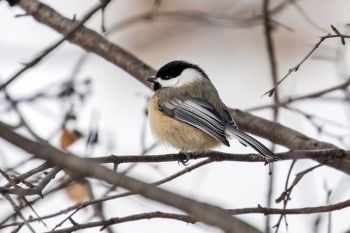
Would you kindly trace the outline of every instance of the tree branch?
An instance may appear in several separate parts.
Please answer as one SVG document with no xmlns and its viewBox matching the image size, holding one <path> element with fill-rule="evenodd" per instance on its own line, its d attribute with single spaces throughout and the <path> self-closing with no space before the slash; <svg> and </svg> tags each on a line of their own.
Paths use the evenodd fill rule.
<svg viewBox="0 0 350 233">
<path fill-rule="evenodd" d="M 338 90 L 345 90 L 349 87 L 350 83 L 350 79 L 348 79 L 348 80 L 344 82 L 331 87 L 304 95 L 294 97 L 290 97 L 283 101 L 282 101 L 276 106 L 276 104 L 268 104 L 247 109 L 245 110 L 249 112 L 253 111 L 260 110 L 273 107 L 280 107 L 286 106 L 292 103 L 302 100 L 310 99 L 314 99 L 318 98 L 322 96 Z"/>
<path fill-rule="evenodd" d="M 97 226 L 102 226 L 101 230 L 100 231 L 104 229 L 105 227 L 106 226 L 133 221 L 141 220 L 158 218 L 171 219 L 181 221 L 188 223 L 192 223 L 192 224 L 196 223 L 196 219 L 194 217 L 186 215 L 161 212 L 157 211 L 157 212 L 144 213 L 132 215 L 124 217 L 119 217 L 111 218 L 107 220 L 91 222 L 84 224 L 80 224 L 70 227 L 60 229 L 47 232 L 48 233 L 63 233 L 76 231 L 88 228 L 99 227 Z"/>
<path fill-rule="evenodd" d="M 150 83 L 146 81 L 146 78 L 155 73 L 155 70 L 124 49 L 110 42 L 94 31 L 82 26 L 74 32 L 74 35 L 70 36 L 67 40 L 81 47 L 87 51 L 92 52 L 102 57 L 116 65 L 135 77 L 140 81 L 147 86 L 150 86 Z M 18 5 L 29 14 L 33 16 L 38 21 L 46 25 L 64 35 L 70 32 L 76 23 L 75 21 L 64 17 L 50 7 L 36 0 L 19 0 Z"/>
<path fill-rule="evenodd" d="M 261 207 L 236 209 L 229 210 L 233 215 L 242 214 L 261 213 L 266 215 L 273 214 L 294 215 L 307 214 L 322 213 L 339 210 L 346 208 L 350 206 L 350 199 L 348 199 L 348 200 L 334 204 L 322 206 L 314 207 L 294 208 L 288 209 L 266 208 Z"/>
<path fill-rule="evenodd" d="M 269 140 L 273 142 L 284 146 L 293 150 L 311 150 L 330 149 L 334 149 L 338 148 L 335 145 L 325 142 L 310 138 L 303 134 L 290 128 L 284 126 L 278 123 L 275 123 L 253 115 L 249 113 L 241 111 L 237 109 L 230 109 L 231 114 L 241 128 L 247 131 L 260 136 Z M 329 166 L 344 172 L 350 175 L 350 154 L 345 154 L 340 159 L 338 156 L 329 154 L 328 160 L 324 160 L 325 158 L 320 157 L 316 156 L 312 158 L 312 159 Z"/>
<path fill-rule="evenodd" d="M 348 35 L 341 34 L 332 24 L 331 26 L 332 30 L 336 33 L 334 34 L 332 34 L 330 33 L 325 36 L 322 36 L 320 39 L 314 46 L 298 64 L 290 69 L 289 70 L 285 76 L 280 80 L 268 91 L 263 95 L 265 95 L 272 96 L 276 90 L 279 85 L 294 72 L 297 72 L 299 69 L 304 63 L 319 47 L 325 40 L 332 38 L 340 38 L 343 45 L 345 45 L 345 39 L 350 39 L 350 36 Z"/>
<path fill-rule="evenodd" d="M 88 176 L 103 180 L 113 185 L 120 186 L 129 190 L 137 193 L 147 198 L 169 205 L 182 210 L 193 216 L 200 221 L 220 228 L 227 232 L 237 232 L 242 227 L 247 228 L 246 232 L 259 232 L 257 229 L 237 219 L 231 217 L 226 210 L 215 206 L 193 200 L 161 189 L 151 184 L 148 184 L 127 176 L 116 173 L 104 167 L 97 165 L 90 161 L 70 154 L 65 153 L 51 146 L 38 143 L 30 140 L 16 133 L 8 126 L 0 121 L 0 137 L 24 150 L 38 158 L 45 160 L 65 170 L 69 173 L 75 176 Z"/>
<path fill-rule="evenodd" d="M 146 80 L 149 75 L 156 73 L 154 69 L 147 65 L 139 59 L 120 47 L 108 41 L 95 32 L 83 26 L 75 32 L 74 36 L 70 37 L 69 41 L 78 45 L 88 51 L 93 52 L 120 67 L 150 88 L 150 84 Z M 238 124 L 242 129 L 265 138 L 277 144 L 283 145 L 291 149 L 300 149 L 304 150 L 317 149 L 325 149 L 336 148 L 334 145 L 316 140 L 280 124 L 269 121 L 238 110 L 231 109 L 230 112 Z M 18 4 L 21 7 L 28 13 L 32 15 L 35 19 L 51 27 L 60 33 L 66 33 L 72 26 L 72 21 L 64 17 L 51 8 L 46 5 L 41 3 L 36 0 L 20 0 Z M 342 160 L 335 163 L 331 160 L 325 163 L 328 165 L 344 172 L 350 174 L 350 155 L 345 155 Z M 315 50 L 326 38 L 339 38 L 340 36 L 336 34 L 326 36 L 315 46 Z M 313 52 L 312 50 L 309 55 L 300 63 L 302 64 Z M 350 38 L 350 36 L 340 35 L 345 38 Z M 314 159 L 318 161 L 316 157 Z"/>
<path fill-rule="evenodd" d="M 101 2 L 94 7 L 90 10 L 86 14 L 79 22 L 73 21 L 71 23 L 71 27 L 64 33 L 64 37 L 51 45 L 47 48 L 45 49 L 37 56 L 31 61 L 24 66 L 23 68 L 18 71 L 10 78 L 3 84 L 0 87 L 0 91 L 2 90 L 16 79 L 27 70 L 39 63 L 41 60 L 53 51 L 60 45 L 68 38 L 74 34 L 77 30 L 99 10 L 105 7 L 111 1 L 107 0 Z"/>
<path fill-rule="evenodd" d="M 268 9 L 270 2 L 269 0 L 263 0 L 262 6 L 264 27 L 264 33 L 267 52 L 268 54 L 272 83 L 274 86 L 278 80 L 278 73 L 276 59 L 275 49 L 273 37 L 272 33 L 273 31 L 272 22 L 270 18 L 270 14 Z M 271 168 L 270 175 L 268 183 L 267 200 L 267 207 L 271 207 L 272 202 L 272 198 L 274 183 L 274 167 L 272 163 Z M 276 122 L 278 121 L 279 113 L 279 109 L 277 106 L 279 102 L 279 94 L 277 90 L 273 98 L 275 106 L 272 110 L 273 110 L 273 121 Z M 270 233 L 270 218 L 268 215 L 265 222 L 265 233 Z M 270 150 L 275 151 L 275 144 L 273 144 Z"/>
</svg>

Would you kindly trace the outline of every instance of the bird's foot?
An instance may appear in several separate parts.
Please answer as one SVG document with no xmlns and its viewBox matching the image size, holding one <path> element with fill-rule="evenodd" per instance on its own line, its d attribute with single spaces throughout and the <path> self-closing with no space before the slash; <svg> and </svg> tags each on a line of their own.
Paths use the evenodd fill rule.
<svg viewBox="0 0 350 233">
<path fill-rule="evenodd" d="M 188 162 L 191 158 L 191 155 L 189 153 L 183 152 L 179 152 L 179 155 L 184 158 L 180 158 L 178 162 L 180 165 L 180 163 L 185 166 L 189 165 L 188 164 Z"/>
<path fill-rule="evenodd" d="M 258 154 L 253 154 L 255 155 L 250 155 L 250 160 L 255 161 L 260 161 L 264 162 L 264 165 L 267 165 L 272 163 L 278 160 L 279 159 L 275 156 L 269 156 Z"/>
<path fill-rule="evenodd" d="M 279 159 L 275 156 L 264 156 L 262 157 L 265 163 L 263 164 L 266 165 L 271 164 L 272 163 L 278 160 Z"/>
</svg>

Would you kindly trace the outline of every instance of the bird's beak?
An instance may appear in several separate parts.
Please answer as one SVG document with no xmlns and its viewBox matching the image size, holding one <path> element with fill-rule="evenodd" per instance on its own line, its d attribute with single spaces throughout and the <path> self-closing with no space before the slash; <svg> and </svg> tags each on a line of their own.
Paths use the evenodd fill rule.
<svg viewBox="0 0 350 233">
<path fill-rule="evenodd" d="M 146 80 L 153 83 L 156 82 L 157 78 L 156 76 L 152 76 L 146 79 Z"/>
</svg>

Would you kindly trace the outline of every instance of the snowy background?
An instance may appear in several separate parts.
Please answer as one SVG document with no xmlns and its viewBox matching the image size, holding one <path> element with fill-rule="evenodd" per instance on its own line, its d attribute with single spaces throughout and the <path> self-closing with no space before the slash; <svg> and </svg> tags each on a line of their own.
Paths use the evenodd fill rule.
<svg viewBox="0 0 350 233">
<path fill-rule="evenodd" d="M 262 95 L 272 86 L 262 25 L 243 27 L 231 25 L 210 25 L 196 21 L 161 17 L 151 21 L 140 21 L 109 35 L 110 40 L 128 50 L 156 69 L 169 61 L 178 59 L 190 61 L 202 67 L 208 74 L 227 106 L 244 110 L 261 105 L 271 103 L 272 99 Z M 92 79 L 92 94 L 79 109 L 77 128 L 87 131 L 93 122 L 99 128 L 100 144 L 90 154 L 96 156 L 141 154 L 140 142 L 145 121 L 145 110 L 147 98 L 152 92 L 118 67 L 90 53 L 86 59 L 76 80 Z M 268 180 L 268 167 L 257 163 L 226 162 L 209 164 L 160 187 L 203 201 L 207 201 L 225 208 L 255 207 L 259 204 L 265 206 Z M 309 23 L 292 4 L 272 18 L 282 25 L 273 34 L 275 38 L 279 78 L 283 76 L 288 70 L 299 62 L 319 39 L 323 35 L 331 31 L 330 23 L 346 34 L 345 24 L 350 23 L 350 2 L 346 0 L 330 0 L 326 1 L 307 0 L 298 2 L 308 16 L 319 28 Z M 17 14 L 24 13 L 18 7 L 10 8 L 6 2 L 0 2 L 0 81 L 3 82 L 40 51 L 61 37 L 54 31 L 28 17 L 13 18 Z M 349 75 L 348 49 L 337 39 L 325 42 L 313 58 L 309 60 L 280 87 L 281 97 L 296 96 L 319 90 L 343 82 Z M 25 97 L 68 78 L 74 66 L 85 53 L 82 49 L 67 42 L 52 54 L 9 86 L 8 90 L 14 98 Z M 303 178 L 293 192 L 288 207 L 318 206 L 326 204 L 325 183 L 333 192 L 330 202 L 335 203 L 349 198 L 350 177 L 329 167 L 321 167 Z M 216 1 L 163 1 L 161 9 L 194 9 L 221 15 L 230 15 L 238 18 L 250 16 L 260 10 L 261 1 L 233 1 L 224 0 Z M 48 138 L 56 131 L 62 116 L 62 110 L 67 106 L 51 101 L 38 102 L 20 105 L 21 112 L 26 115 L 31 127 L 43 137 Z M 302 110 L 340 123 L 341 127 L 330 127 L 329 131 L 349 137 L 348 106 L 332 101 L 315 101 L 307 100 L 294 105 Z M 192 232 L 220 232 L 202 224 L 193 225 L 171 220 L 149 220 L 115 225 L 116 232 Z M 107 217 L 121 216 L 148 211 L 169 210 L 166 206 L 135 196 L 110 201 L 104 206 Z M 152 1 L 122 0 L 113 2 L 106 12 L 106 22 L 108 26 L 151 9 Z M 333 138 L 321 134 L 302 116 L 283 109 L 279 118 L 281 123 L 311 136 L 345 147 Z M 142 164 L 137 166 L 128 174 L 145 181 L 155 181 L 182 169 L 176 162 L 153 166 Z M 66 17 L 72 18 L 76 14 L 78 18 L 96 2 L 91 0 L 59 1 L 44 1 Z M 47 197 L 47 201 L 34 205 L 39 214 L 44 215 L 74 203 L 63 191 Z M 314 223 L 317 215 L 288 216 L 289 233 L 313 232 Z M 0 140 L 0 151 L 5 157 L 0 160 L 0 166 L 12 166 L 27 157 L 20 151 Z M 285 179 L 291 161 L 276 163 L 273 199 L 277 198 L 284 188 Z M 332 213 L 332 232 L 344 232 L 349 229 L 350 208 Z M 245 221 L 263 230 L 266 217 L 260 214 L 237 216 Z M 230 148 L 223 147 L 218 150 L 234 153 L 248 153 L 253 151 L 233 141 Z M 96 14 L 86 25 L 100 32 L 100 14 Z M 71 151 L 81 155 L 85 153 L 84 139 L 71 146 Z M 317 163 L 307 160 L 297 162 L 294 174 Z M 4 218 L 12 208 L 3 200 L 0 204 L 0 219 Z M 88 219 L 92 214 L 92 209 L 76 214 L 75 220 Z M 159 145 L 150 154 L 177 152 Z M 264 118 L 273 119 L 270 110 L 252 112 Z M 154 140 L 147 127 L 146 146 L 152 145 Z M 0 115 L 0 119 L 9 123 L 14 121 L 11 115 Z M 319 233 L 326 232 L 326 217 L 325 213 Z M 33 225 L 40 231 L 48 230 L 39 223 Z M 56 223 L 57 218 L 47 222 L 50 229 Z M 58 146 L 58 133 L 50 141 Z M 282 224 L 279 232 L 288 232 Z M 279 216 L 272 216 L 272 226 Z M 97 227 L 83 232 L 97 232 Z M 281 147 L 277 147 L 278 151 L 286 151 Z M 120 166 L 120 172 L 128 167 Z M 273 6 L 280 1 L 272 1 Z M 27 170 L 33 165 L 28 163 Z M 268 146 L 268 141 L 261 140 Z M 27 232 L 24 227 L 21 232 Z M 26 214 L 31 214 L 29 209 Z"/>
</svg>

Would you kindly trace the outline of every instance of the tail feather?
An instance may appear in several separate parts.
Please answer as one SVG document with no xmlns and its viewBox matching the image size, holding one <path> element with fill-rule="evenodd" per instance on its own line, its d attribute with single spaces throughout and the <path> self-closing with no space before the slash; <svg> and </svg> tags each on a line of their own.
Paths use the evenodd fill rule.
<svg viewBox="0 0 350 233">
<path fill-rule="evenodd" d="M 249 135 L 240 130 L 236 128 L 230 127 L 228 130 L 229 137 L 230 136 L 234 137 L 237 139 L 244 145 L 247 145 L 251 147 L 255 150 L 266 159 L 273 160 L 277 159 L 276 155 L 269 149 L 258 141 Z"/>
</svg>

